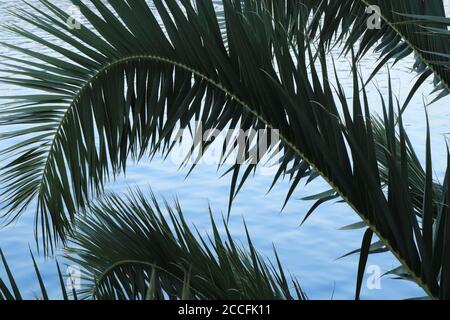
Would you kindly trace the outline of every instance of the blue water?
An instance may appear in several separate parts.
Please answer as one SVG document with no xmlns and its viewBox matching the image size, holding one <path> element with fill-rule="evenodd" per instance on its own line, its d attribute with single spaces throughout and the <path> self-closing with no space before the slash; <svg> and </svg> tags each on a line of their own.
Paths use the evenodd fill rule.
<svg viewBox="0 0 450 320">
<path fill-rule="evenodd" d="M 336 229 L 358 221 L 358 217 L 344 204 L 327 204 L 318 209 L 303 227 L 298 226 L 312 203 L 300 201 L 302 197 L 326 190 L 328 185 L 319 180 L 310 185 L 299 187 L 286 208 L 281 213 L 281 208 L 289 187 L 288 182 L 279 183 L 271 193 L 267 193 L 273 177 L 259 174 L 250 179 L 235 202 L 230 221 L 230 229 L 235 238 L 245 242 L 243 218 L 248 225 L 256 247 L 265 256 L 273 259 L 272 246 L 276 247 L 285 269 L 297 277 L 311 299 L 353 299 L 358 257 L 352 256 L 336 261 L 336 258 L 359 246 L 363 231 L 344 232 Z M 144 161 L 138 164 L 130 164 L 126 177 L 121 177 L 107 186 L 108 190 L 123 191 L 129 186 L 151 187 L 156 194 L 170 200 L 177 197 L 180 201 L 187 220 L 205 233 L 210 231 L 208 204 L 219 219 L 226 214 L 230 177 L 219 178 L 223 172 L 216 172 L 216 166 L 201 165 L 185 180 L 186 170 L 178 170 L 178 163 L 157 159 L 151 162 Z M 39 289 L 33 270 L 29 253 L 29 245 L 35 253 L 33 230 L 34 206 L 29 209 L 15 224 L 0 230 L 0 246 L 7 256 L 21 288 L 27 293 L 27 297 L 33 298 Z M 445 151 L 444 134 L 449 132 L 450 106 L 449 99 L 443 99 L 429 108 L 433 142 L 433 158 L 437 178 L 441 178 L 445 169 Z M 416 95 L 405 115 L 407 130 L 419 156 L 423 157 L 425 128 L 423 99 L 429 99 L 428 95 L 433 85 L 427 82 Z M 420 296 L 424 294 L 415 284 L 382 277 L 380 290 L 370 290 L 363 285 L 362 299 L 400 299 Z M 414 61 L 410 57 L 394 67 L 391 71 L 394 88 L 401 100 L 406 98 L 416 76 L 410 69 Z M 58 299 L 58 282 L 55 276 L 54 259 L 37 259 L 52 296 Z M 384 273 L 398 265 L 389 253 L 369 257 L 368 265 L 378 265 Z M 338 59 L 338 66 L 341 80 L 351 96 L 351 81 L 347 59 Z M 3 0 L 0 12 L 2 22 L 15 23 L 15 19 L 6 12 L 18 3 L 13 0 Z M 377 61 L 369 55 L 362 63 L 361 71 L 367 78 Z M 372 86 L 369 92 L 373 113 L 381 110 L 377 92 Z M 383 71 L 374 79 L 383 92 L 387 89 L 387 71 Z M 17 94 L 23 92 L 1 84 L 0 95 Z M 0 39 L 31 46 L 21 40 L 13 39 L 4 31 L 0 29 Z M 0 47 L 0 54 L 11 54 L 7 49 Z M 65 1 L 57 1 L 64 7 Z M 0 142 L 0 149 L 6 145 Z M 0 269 L 0 276 L 5 274 Z"/>
</svg>

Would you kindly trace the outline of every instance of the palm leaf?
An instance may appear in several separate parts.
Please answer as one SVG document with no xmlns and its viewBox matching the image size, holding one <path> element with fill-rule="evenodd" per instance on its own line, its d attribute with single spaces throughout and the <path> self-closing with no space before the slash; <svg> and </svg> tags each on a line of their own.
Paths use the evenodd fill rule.
<svg viewBox="0 0 450 320">
<path fill-rule="evenodd" d="M 389 61 L 396 63 L 400 60 L 414 53 L 416 60 L 414 67 L 421 75 L 417 81 L 417 87 L 427 78 L 434 74 L 437 88 L 441 92 L 437 98 L 441 98 L 450 92 L 450 72 L 446 66 L 449 62 L 450 45 L 449 38 L 438 36 L 446 34 L 448 21 L 445 17 L 444 1 L 440 0 L 423 1 L 419 0 L 398 1 L 380 0 L 350 0 L 340 1 L 329 0 L 321 1 L 316 10 L 315 20 L 311 25 L 310 31 L 313 35 L 318 33 L 322 42 L 329 47 L 339 44 L 343 44 L 343 53 L 349 53 L 354 46 L 360 46 L 357 55 L 360 59 L 373 48 L 380 53 L 379 62 L 368 81 Z M 368 12 L 367 8 L 374 8 L 375 5 L 379 10 L 380 28 L 369 28 L 368 21 L 374 17 L 375 11 Z M 406 102 L 402 109 L 406 109 Z M 412 93 L 417 89 L 413 88 Z"/>
<path fill-rule="evenodd" d="M 69 259 L 82 267 L 87 279 L 85 287 L 81 292 L 89 298 L 106 299 L 130 299 L 161 298 L 182 299 L 187 296 L 191 299 L 305 299 L 304 295 L 296 297 L 291 288 L 302 292 L 300 288 L 296 288 L 296 281 L 287 279 L 282 268 L 266 262 L 256 251 L 248 236 L 248 249 L 241 248 L 232 238 L 225 224 L 226 241 L 223 240 L 215 221 L 211 218 L 212 232 L 211 237 L 204 238 L 198 232 L 194 232 L 185 220 L 178 202 L 173 208 L 165 202 L 165 210 L 161 208 L 153 194 L 148 199 L 140 190 L 131 191 L 127 196 L 113 194 L 109 194 L 91 206 L 86 217 L 78 221 L 76 231 L 71 242 L 73 247 L 67 250 Z"/>
<path fill-rule="evenodd" d="M 18 76 L 2 80 L 6 82 L 44 91 L 49 93 L 17 97 L 16 101 L 3 106 L 1 112 L 1 125 L 19 127 L 34 123 L 32 128 L 13 130 L 1 135 L 2 139 L 24 138 L 22 142 L 1 152 L 5 158 L 15 159 L 3 167 L 4 201 L 8 210 L 6 216 L 13 219 L 37 198 L 37 226 L 41 226 L 44 237 L 44 249 L 52 248 L 55 240 L 65 239 L 77 211 L 85 207 L 91 194 L 99 194 L 107 177 L 125 171 L 128 157 L 139 158 L 148 154 L 154 155 L 158 150 L 170 150 L 172 136 L 177 125 L 185 126 L 193 119 L 202 120 L 205 128 L 223 129 L 232 119 L 241 119 L 241 124 L 233 120 L 234 126 L 246 128 L 263 126 L 240 96 L 244 93 L 239 80 L 245 68 L 239 66 L 240 53 L 229 53 L 226 48 L 212 1 L 196 2 L 196 8 L 189 1 L 182 1 L 186 14 L 182 13 L 178 3 L 153 1 L 164 26 L 164 31 L 145 1 L 132 1 L 127 4 L 111 0 L 108 6 L 99 1 L 91 1 L 99 13 L 93 11 L 81 1 L 74 1 L 91 25 L 91 29 L 82 25 L 80 30 L 72 30 L 64 23 L 70 16 L 49 1 L 41 0 L 46 11 L 30 6 L 30 11 L 17 13 L 21 19 L 67 43 L 72 49 L 53 44 L 20 27 L 9 27 L 11 31 L 48 47 L 65 58 L 57 58 L 23 49 L 11 44 L 4 44 L 36 60 L 30 68 L 24 66 L 28 61 L 14 59 L 15 63 L 10 70 Z M 256 11 L 265 11 L 266 3 L 260 5 L 250 1 L 243 8 L 240 2 L 226 1 L 224 14 L 232 15 L 227 23 L 227 36 L 240 32 L 239 28 L 247 24 L 237 12 L 241 11 L 250 19 L 257 21 Z M 284 17 L 287 11 L 284 6 L 276 5 L 278 17 Z M 269 15 L 260 23 L 259 36 L 265 37 L 261 28 L 269 23 Z M 272 54 L 265 48 L 267 54 L 260 57 L 271 63 Z M 233 46 L 229 52 L 246 50 Z M 271 39 L 265 39 L 261 45 L 270 45 Z M 234 19 L 241 21 L 236 25 L 230 22 Z M 253 92 L 245 99 L 251 102 Z M 278 26 L 283 33 L 285 26 Z"/>
</svg>

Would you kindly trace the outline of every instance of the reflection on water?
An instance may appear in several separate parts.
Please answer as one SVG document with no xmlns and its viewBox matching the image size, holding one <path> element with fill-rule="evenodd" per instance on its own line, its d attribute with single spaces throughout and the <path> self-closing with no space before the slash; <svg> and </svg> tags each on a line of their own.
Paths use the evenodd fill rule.
<svg viewBox="0 0 450 320">
<path fill-rule="evenodd" d="M 334 261 L 337 257 L 359 246 L 362 236 L 361 232 L 347 232 L 337 231 L 338 227 L 358 221 L 356 217 L 345 204 L 329 204 L 320 208 L 303 228 L 298 225 L 311 204 L 296 200 L 307 195 L 322 191 L 327 187 L 323 182 L 318 181 L 306 187 L 300 187 L 286 209 L 280 213 L 281 206 L 288 190 L 288 183 L 280 183 L 270 194 L 266 195 L 272 177 L 258 175 L 249 181 L 235 203 L 229 226 L 235 237 L 245 241 L 242 219 L 246 220 L 257 248 L 265 255 L 272 257 L 272 243 L 276 247 L 287 270 L 298 278 L 311 298 L 318 299 L 330 299 L 334 294 L 334 299 L 353 299 L 357 261 L 356 256 Z M 130 165 L 127 175 L 108 185 L 108 190 L 123 191 L 128 186 L 150 187 L 158 194 L 170 199 L 178 197 L 186 214 L 186 218 L 204 232 L 209 231 L 208 204 L 219 217 L 226 212 L 230 177 L 221 178 L 215 166 L 200 165 L 186 181 L 184 170 L 178 171 L 178 165 L 157 159 L 153 161 Z M 30 207 L 27 213 L 15 224 L 0 230 L 0 246 L 8 257 L 21 285 L 32 296 L 38 289 L 29 256 L 28 246 L 35 247 L 33 236 L 33 222 L 34 208 Z M 445 151 L 443 134 L 449 132 L 450 105 L 448 100 L 443 99 L 429 109 L 433 140 L 433 156 L 437 176 L 441 178 L 445 167 Z M 432 89 L 432 83 L 427 83 L 414 99 L 405 116 L 407 129 L 419 155 L 423 155 L 425 129 L 423 99 Z M 363 289 L 362 298 L 385 298 L 390 299 L 420 296 L 422 290 L 407 282 L 383 279 L 380 290 Z M 397 65 L 391 72 L 396 92 L 401 99 L 405 99 L 416 75 L 409 70 L 413 62 L 410 58 Z M 58 283 L 54 275 L 54 262 L 40 260 L 44 276 L 50 285 L 50 292 L 57 292 Z M 379 265 L 383 272 L 396 266 L 396 262 L 388 253 L 371 257 L 368 265 Z M 18 5 L 16 0 L 3 0 L 0 10 L 1 23 L 15 23 L 15 19 L 5 10 Z M 346 88 L 351 90 L 351 77 L 348 77 L 350 63 L 341 57 L 338 61 L 339 73 Z M 362 62 L 361 71 L 367 78 L 375 64 L 373 57 L 368 56 Z M 386 90 L 387 71 L 381 71 L 374 81 L 382 91 Z M 375 87 L 369 87 L 370 99 L 374 113 L 380 106 Z M 30 47 L 24 40 L 11 38 L 4 30 L 0 30 L 0 42 L 5 40 Z M 19 90 L 1 84 L 0 96 L 19 94 Z M 10 51 L 1 46 L 0 55 L 13 55 Z M 68 5 L 67 1 L 57 1 L 60 6 Z M 0 142 L 0 150 L 6 146 L 4 142 Z M 31 47 L 36 50 L 43 50 L 38 47 Z"/>
</svg>

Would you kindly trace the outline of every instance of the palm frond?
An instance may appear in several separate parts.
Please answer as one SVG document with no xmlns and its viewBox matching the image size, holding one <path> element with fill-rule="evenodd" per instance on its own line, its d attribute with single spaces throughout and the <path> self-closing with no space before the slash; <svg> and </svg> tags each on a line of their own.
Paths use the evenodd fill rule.
<svg viewBox="0 0 450 320">
<path fill-rule="evenodd" d="M 150 201 L 138 189 L 126 196 L 111 194 L 106 196 L 91 208 L 87 217 L 80 220 L 72 240 L 74 247 L 66 249 L 69 259 L 83 267 L 83 288 L 68 292 L 65 285 L 65 280 L 58 263 L 56 263 L 61 291 L 61 298 L 65 300 L 82 298 L 87 299 L 155 300 L 174 299 L 181 300 L 206 299 L 308 299 L 296 279 L 287 279 L 277 254 L 275 264 L 267 262 L 256 250 L 247 231 L 248 249 L 244 249 L 233 240 L 225 224 L 226 242 L 223 239 L 215 222 L 211 217 L 213 236 L 204 238 L 192 230 L 185 220 L 178 202 L 173 210 L 165 201 L 166 213 L 162 210 L 152 193 Z M 8 278 L 9 286 L 0 276 L 0 300 L 18 300 L 27 299 L 26 294 L 20 290 L 5 257 L 0 248 L 0 256 Z M 49 295 L 45 283 L 32 253 L 31 256 L 41 294 L 35 298 L 48 301 Z"/>
<path fill-rule="evenodd" d="M 277 264 L 268 263 L 257 252 L 247 231 L 248 246 L 244 249 L 234 241 L 226 225 L 224 225 L 225 242 L 220 234 L 219 229 L 211 215 L 212 232 L 211 237 L 204 238 L 185 221 L 178 201 L 173 208 L 165 201 L 165 209 L 161 208 L 154 195 L 148 198 L 140 191 L 136 190 L 125 196 L 117 194 L 109 194 L 94 204 L 85 218 L 79 220 L 72 241 L 71 249 L 67 249 L 69 259 L 81 267 L 86 274 L 85 288 L 79 292 L 89 298 L 140 300 L 150 297 L 161 299 L 202 299 L 212 300 L 219 299 L 306 299 L 297 281 L 286 276 L 277 257 Z"/>
<path fill-rule="evenodd" d="M 357 55 L 359 59 L 373 49 L 380 54 L 378 63 L 368 81 L 389 61 L 396 63 L 406 57 L 414 54 L 416 61 L 414 68 L 421 75 L 402 109 L 405 109 L 411 97 L 422 83 L 431 76 L 435 76 L 436 91 L 441 92 L 436 99 L 441 98 L 450 93 L 450 73 L 448 68 L 450 49 L 450 41 L 448 37 L 437 36 L 446 33 L 447 28 L 443 26 L 446 20 L 445 15 L 444 1 L 440 0 L 423 1 L 419 0 L 398 1 L 380 0 L 350 0 L 340 1 L 329 0 L 323 1 L 317 6 L 314 20 L 309 27 L 312 35 L 319 34 L 322 42 L 329 47 L 343 44 L 343 53 L 348 53 L 356 46 L 360 46 Z M 379 28 L 368 24 L 380 18 Z M 420 19 L 421 15 L 428 18 Z M 371 10 L 366 10 L 369 8 L 378 8 Z"/>
<path fill-rule="evenodd" d="M 12 58 L 14 64 L 9 71 L 17 76 L 2 79 L 6 82 L 38 90 L 40 94 L 15 97 L 17 101 L 3 106 L 1 112 L 1 126 L 22 127 L 2 134 L 1 139 L 24 139 L 20 143 L 1 152 L 4 158 L 13 160 L 3 167 L 4 201 L 8 210 L 6 216 L 13 219 L 37 198 L 37 233 L 44 234 L 44 249 L 52 248 L 54 241 L 66 238 L 77 211 L 85 207 L 91 194 L 99 194 L 107 177 L 125 171 L 128 157 L 139 158 L 149 153 L 153 155 L 159 150 L 170 150 L 172 136 L 177 125 L 184 127 L 194 120 L 202 120 L 204 127 L 222 129 L 230 123 L 235 127 L 264 127 L 263 123 L 252 115 L 257 112 L 246 106 L 262 88 L 247 94 L 243 86 L 254 77 L 245 74 L 248 66 L 242 66 L 240 52 L 248 48 L 236 46 L 236 40 L 227 39 L 231 46 L 225 45 L 212 1 L 197 1 L 195 8 L 190 1 L 182 1 L 183 11 L 175 1 L 153 1 L 164 26 L 164 31 L 146 2 L 141 0 L 125 2 L 110 1 L 108 5 L 100 1 L 90 1 L 91 7 L 80 1 L 72 1 L 79 7 L 91 26 L 82 25 L 80 30 L 71 30 L 65 23 L 70 16 L 49 1 L 41 0 L 46 11 L 28 5 L 31 9 L 18 12 L 20 19 L 70 45 L 71 49 L 51 43 L 20 27 L 9 27 L 11 31 L 51 49 L 64 58 L 57 58 L 8 44 L 3 44 L 37 60 L 30 65 L 28 61 Z M 273 16 L 266 11 L 266 4 L 252 1 L 224 1 L 224 14 L 226 18 L 227 37 L 239 35 L 244 27 L 256 46 L 261 48 L 260 63 L 273 69 L 271 48 L 273 40 L 266 36 L 264 28 L 272 24 Z M 272 3 L 279 17 L 287 13 L 284 6 Z M 276 31 L 285 34 L 285 25 L 275 25 Z M 257 12 L 264 12 L 265 20 L 260 20 Z M 248 19 L 254 22 L 257 29 L 253 31 Z M 260 69 L 254 60 L 251 67 Z"/>
</svg>

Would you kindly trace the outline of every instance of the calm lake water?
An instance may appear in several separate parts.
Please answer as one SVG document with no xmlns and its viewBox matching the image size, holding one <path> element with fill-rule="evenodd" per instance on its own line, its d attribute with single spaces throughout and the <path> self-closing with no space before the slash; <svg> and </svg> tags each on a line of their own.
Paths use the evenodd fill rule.
<svg viewBox="0 0 450 320">
<path fill-rule="evenodd" d="M 303 227 L 298 226 L 312 203 L 300 201 L 302 197 L 326 190 L 327 185 L 319 180 L 309 186 L 300 186 L 284 211 L 280 210 L 290 185 L 286 182 L 279 183 L 271 193 L 267 193 L 273 177 L 257 174 L 247 184 L 236 200 L 230 221 L 230 228 L 235 238 L 246 242 L 242 220 L 247 222 L 256 247 L 265 256 L 273 259 L 272 246 L 276 247 L 286 270 L 298 278 L 311 299 L 353 299 L 358 256 L 352 256 L 337 261 L 336 258 L 358 247 L 362 238 L 362 232 L 346 232 L 336 230 L 345 225 L 358 221 L 357 216 L 344 204 L 328 204 L 321 207 Z M 151 162 L 142 162 L 138 164 L 130 164 L 126 177 L 121 177 L 107 186 L 109 190 L 124 191 L 129 186 L 151 187 L 155 193 L 168 199 L 178 197 L 188 220 L 203 232 L 210 232 L 208 204 L 219 219 L 226 214 L 230 177 L 221 178 L 222 172 L 216 172 L 216 166 L 200 165 L 189 178 L 185 180 L 186 170 L 178 170 L 178 163 L 157 159 Z M 0 245 L 7 257 L 22 289 L 32 298 L 39 291 L 29 255 L 29 246 L 35 251 L 33 232 L 34 207 L 30 206 L 29 210 L 13 225 L 0 229 Z M 444 135 L 450 131 L 450 99 L 446 98 L 432 105 L 429 110 L 433 139 L 433 158 L 437 178 L 441 178 L 445 169 L 445 150 Z M 425 128 L 423 99 L 429 99 L 428 94 L 433 88 L 429 81 L 416 95 L 405 115 L 407 130 L 419 156 L 423 157 L 425 141 Z M 362 299 L 398 299 L 409 298 L 423 295 L 422 291 L 414 284 L 382 277 L 380 289 L 372 290 L 364 286 L 362 292 Z M 395 92 L 403 102 L 417 75 L 410 70 L 414 59 L 409 58 L 396 65 L 391 71 Z M 54 259 L 39 258 L 39 262 L 53 297 L 58 298 L 58 283 L 55 273 Z M 368 265 L 378 265 L 384 273 L 398 265 L 389 253 L 369 257 Z M 19 6 L 15 0 L 3 0 L 0 10 L 1 23 L 17 23 L 7 10 Z M 347 59 L 338 59 L 338 66 L 342 81 L 351 96 L 351 81 Z M 21 39 L 15 39 L 0 29 L 0 41 L 6 41 L 40 50 Z M 366 78 L 377 63 L 369 54 L 360 67 Z M 371 87 L 369 93 L 373 112 L 380 111 L 380 104 L 375 87 Z M 387 88 L 387 71 L 382 71 L 374 81 L 384 93 Z M 23 92 L 0 83 L 0 96 L 17 94 Z M 0 55 L 17 55 L 0 46 Z M 69 6 L 66 1 L 57 1 L 62 7 Z M 7 144 L 0 141 L 0 150 Z M 29 0 L 33 4 L 39 1 Z"/>
</svg>

